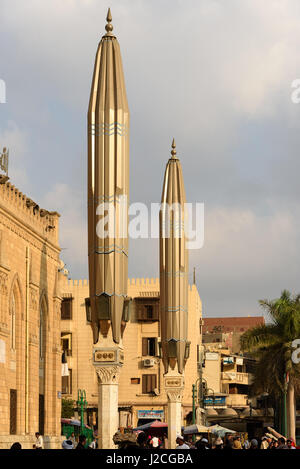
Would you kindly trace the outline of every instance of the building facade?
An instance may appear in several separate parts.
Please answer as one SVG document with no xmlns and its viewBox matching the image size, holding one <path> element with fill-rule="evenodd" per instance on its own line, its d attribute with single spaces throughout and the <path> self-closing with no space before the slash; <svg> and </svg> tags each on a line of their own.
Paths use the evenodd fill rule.
<svg viewBox="0 0 300 469">
<path fill-rule="evenodd" d="M 60 250 L 58 241 L 59 215 L 40 208 L 37 204 L 7 181 L 0 185 L 0 399 L 0 448 L 8 448 L 14 440 L 21 442 L 23 448 L 32 448 L 35 432 L 40 431 L 45 437 L 45 447 L 57 447 L 60 434 L 61 401 L 58 394 L 61 388 L 60 308 L 61 301 L 58 289 L 59 254 Z"/>
<path fill-rule="evenodd" d="M 119 384 L 119 428 L 133 427 L 156 419 L 166 421 L 167 417 L 167 397 L 163 383 L 163 368 L 160 356 L 160 346 L 159 297 L 160 296 L 159 279 L 130 279 L 128 283 L 128 295 L 133 299 L 130 310 L 130 319 L 126 326 L 123 339 L 123 344 L 125 353 L 124 364 L 121 370 Z M 68 281 L 66 277 L 62 290 L 62 313 L 61 330 L 62 346 L 67 357 L 69 372 L 69 376 L 63 377 L 63 397 L 77 399 L 77 389 L 85 389 L 88 403 L 88 420 L 90 425 L 96 425 L 98 401 L 98 389 L 96 372 L 92 362 L 93 341 L 91 327 L 86 317 L 85 300 L 88 296 L 88 280 Z M 192 284 L 188 291 L 188 308 L 189 312 L 188 337 L 190 343 L 190 357 L 187 362 L 185 370 L 185 386 L 182 403 L 182 424 L 189 420 L 192 409 L 192 386 L 198 379 L 197 365 L 198 357 L 198 348 L 201 343 L 201 333 L 200 328 L 202 305 L 196 286 Z"/>
<path fill-rule="evenodd" d="M 251 396 L 250 387 L 252 382 L 255 363 L 254 359 L 241 353 L 240 346 L 240 337 L 247 329 L 264 324 L 264 317 L 253 317 L 219 318 L 204 318 L 203 348 L 204 354 L 203 380 L 206 387 L 204 405 L 207 424 L 219 424 L 238 431 L 248 432 L 253 435 L 263 434 L 263 427 L 274 425 L 274 412 L 267 396 Z"/>
<path fill-rule="evenodd" d="M 261 325 L 265 323 L 263 316 L 243 316 L 241 317 L 208 317 L 203 319 L 203 334 L 226 333 L 238 333 L 242 334 L 251 328 Z"/>
</svg>

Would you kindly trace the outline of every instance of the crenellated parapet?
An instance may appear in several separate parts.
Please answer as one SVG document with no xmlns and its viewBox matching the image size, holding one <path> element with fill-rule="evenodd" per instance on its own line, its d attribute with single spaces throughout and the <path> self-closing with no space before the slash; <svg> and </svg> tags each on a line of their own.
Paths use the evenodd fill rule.
<svg viewBox="0 0 300 469">
<path fill-rule="evenodd" d="M 130 296 L 145 296 L 149 291 L 149 295 L 153 296 L 154 292 L 159 297 L 160 289 L 160 282 L 159 278 L 128 278 L 128 289 Z M 66 279 L 66 284 L 68 288 L 72 288 L 76 287 L 80 289 L 89 286 L 89 279 Z M 200 310 L 202 305 L 198 292 L 196 285 L 188 285 L 188 292 L 194 293 L 194 297 L 196 298 Z"/>
<path fill-rule="evenodd" d="M 135 286 L 159 288 L 159 278 L 130 278 L 132 279 L 128 279 L 128 286 L 134 285 Z"/>
<path fill-rule="evenodd" d="M 35 202 L 23 193 L 8 181 L 4 184 L 0 184 L 0 220 L 4 222 L 4 216 L 6 219 L 11 215 L 15 221 L 19 221 L 22 228 L 27 228 L 43 238 L 45 238 L 55 245 L 58 245 L 58 227 L 60 215 L 56 212 L 52 212 L 42 208 Z"/>
</svg>

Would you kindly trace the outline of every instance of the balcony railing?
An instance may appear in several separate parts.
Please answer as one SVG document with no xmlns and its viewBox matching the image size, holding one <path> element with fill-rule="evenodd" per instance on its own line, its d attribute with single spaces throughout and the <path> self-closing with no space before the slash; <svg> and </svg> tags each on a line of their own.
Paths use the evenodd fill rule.
<svg viewBox="0 0 300 469">
<path fill-rule="evenodd" d="M 247 385 L 251 384 L 252 379 L 252 375 L 248 373 L 240 373 L 233 371 L 229 371 L 227 372 L 222 372 L 222 381 L 225 381 L 230 383 L 234 383 Z"/>
<path fill-rule="evenodd" d="M 229 407 L 247 407 L 248 397 L 247 395 L 241 394 L 231 394 L 226 397 L 226 405 Z"/>
</svg>

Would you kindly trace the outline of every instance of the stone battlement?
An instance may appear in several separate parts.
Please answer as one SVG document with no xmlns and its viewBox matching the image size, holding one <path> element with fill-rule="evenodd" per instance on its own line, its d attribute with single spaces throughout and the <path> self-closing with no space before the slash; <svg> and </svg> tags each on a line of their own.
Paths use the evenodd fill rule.
<svg viewBox="0 0 300 469">
<path fill-rule="evenodd" d="M 145 287 L 155 287 L 159 288 L 159 278 L 130 278 L 132 279 L 128 279 L 128 285 L 133 285 Z"/>
<path fill-rule="evenodd" d="M 159 288 L 159 278 L 129 278 L 128 281 L 128 286 L 132 285 L 144 287 L 155 287 Z M 89 285 L 89 280 L 87 279 L 69 279 L 68 281 L 68 285 L 71 286 L 76 286 L 80 287 Z"/>
<path fill-rule="evenodd" d="M 42 237 L 46 237 L 55 244 L 58 244 L 58 222 L 60 215 L 56 212 L 51 212 L 42 208 L 35 202 L 20 191 L 13 185 L 9 182 L 0 185 L 0 209 L 3 208 L 5 210 L 5 214 L 10 214 L 19 221 L 26 227 L 35 231 Z"/>
<path fill-rule="evenodd" d="M 81 287 L 90 285 L 89 284 L 89 280 L 87 279 L 69 279 L 68 282 L 68 286 L 76 286 Z"/>
<path fill-rule="evenodd" d="M 128 287 L 132 286 L 141 287 L 159 290 L 160 286 L 160 283 L 159 278 L 129 278 L 128 281 Z M 68 282 L 68 286 L 73 287 L 79 287 L 88 286 L 89 284 L 89 280 L 87 279 L 69 279 Z M 193 290 L 194 285 L 188 285 L 189 290 Z"/>
</svg>

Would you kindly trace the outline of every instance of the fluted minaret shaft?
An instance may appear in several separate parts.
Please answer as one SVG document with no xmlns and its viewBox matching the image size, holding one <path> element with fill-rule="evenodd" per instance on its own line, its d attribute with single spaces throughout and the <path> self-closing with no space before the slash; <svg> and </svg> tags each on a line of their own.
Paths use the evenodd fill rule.
<svg viewBox="0 0 300 469">
<path fill-rule="evenodd" d="M 90 298 L 94 344 L 98 341 L 99 331 L 105 336 L 111 324 L 113 339 L 116 343 L 120 343 L 124 300 L 127 295 L 128 263 L 128 212 L 129 180 L 129 114 L 123 70 L 119 44 L 112 32 L 110 9 L 107 18 L 106 33 L 102 38 L 99 44 L 96 56 L 90 98 L 88 114 L 88 242 Z M 108 228 L 115 228 L 107 235 Z M 111 223 L 114 215 L 115 223 Z M 105 216 L 107 223 L 103 222 Z"/>
<path fill-rule="evenodd" d="M 186 360 L 187 344 L 188 309 L 188 252 L 186 248 L 185 223 L 185 207 L 186 199 L 181 166 L 180 162 L 176 155 L 175 141 L 173 139 L 172 148 L 172 156 L 167 163 L 163 187 L 160 216 L 160 299 L 162 356 L 166 374 L 169 368 L 176 369 L 176 362 L 179 373 L 183 373 Z"/>
</svg>

